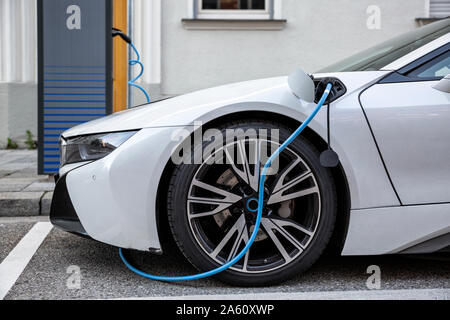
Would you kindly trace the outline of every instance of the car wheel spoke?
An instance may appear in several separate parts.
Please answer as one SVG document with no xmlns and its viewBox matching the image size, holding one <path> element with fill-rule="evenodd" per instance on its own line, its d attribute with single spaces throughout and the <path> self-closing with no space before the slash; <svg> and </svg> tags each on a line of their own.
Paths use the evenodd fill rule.
<svg viewBox="0 0 450 320">
<path fill-rule="evenodd" d="M 228 163 L 230 164 L 234 172 L 247 184 L 255 191 L 258 192 L 259 187 L 260 161 L 260 151 L 261 149 L 259 140 L 251 140 L 249 141 L 240 141 L 230 147 L 225 148 L 225 151 Z M 250 150 L 252 150 L 249 155 L 246 151 L 245 144 L 250 143 Z M 234 155 L 233 157 L 235 151 L 237 151 L 236 157 L 237 163 L 236 163 Z M 253 173 L 250 168 L 250 164 L 254 166 Z M 242 169 L 238 168 L 237 164 L 242 165 Z M 233 153 L 230 152 L 230 148 L 233 149 Z"/>
<path fill-rule="evenodd" d="M 230 261 L 240 252 L 237 252 L 243 240 L 246 244 L 249 240 L 245 217 L 244 215 L 241 215 L 235 223 L 229 230 L 224 237 L 211 254 L 212 257 L 217 258 L 219 254 L 223 251 L 224 247 L 228 244 L 235 234 L 237 233 L 237 236 L 233 243 L 232 248 L 228 256 L 228 261 Z"/>
<path fill-rule="evenodd" d="M 306 172 L 304 172 L 296 178 L 285 183 L 284 182 L 288 174 L 290 174 L 298 165 L 302 163 L 302 160 L 298 157 L 290 163 L 286 169 L 284 169 L 277 179 L 275 186 L 273 189 L 273 193 L 276 193 L 289 187 L 295 183 L 305 175 L 309 173 L 311 173 L 310 172 L 309 168 Z"/>
<path fill-rule="evenodd" d="M 267 204 L 269 205 L 291 200 L 319 192 L 319 189 L 315 186 L 306 189 L 288 193 L 289 191 L 310 178 L 314 178 L 314 176 L 310 169 L 304 165 L 304 163 L 298 155 L 297 158 L 291 162 L 287 168 L 281 173 L 276 182 L 271 195 L 268 200 Z M 303 164 L 307 169 L 288 181 L 285 181 L 287 176 L 296 168 L 301 164 Z"/>
<path fill-rule="evenodd" d="M 222 198 L 213 198 L 190 196 L 188 199 L 188 205 L 195 204 L 202 204 L 216 206 L 213 210 L 205 212 L 197 213 L 191 213 L 190 216 L 191 219 L 198 218 L 215 215 L 229 208 L 229 207 L 242 200 L 242 197 L 233 193 L 224 190 L 216 187 L 194 179 L 193 186 L 194 186 L 219 196 Z"/>
<path fill-rule="evenodd" d="M 269 218 L 263 218 L 261 223 L 265 231 L 269 237 L 275 245 L 282 256 L 286 263 L 288 263 L 294 259 L 288 254 L 286 249 L 277 236 L 274 232 L 274 230 L 281 236 L 282 236 L 290 243 L 296 248 L 298 249 L 300 253 L 303 252 L 304 248 L 293 236 L 282 227 Z"/>
<path fill-rule="evenodd" d="M 242 230 L 238 230 L 238 236 L 233 244 L 233 246 L 228 257 L 227 261 L 231 261 L 233 259 L 239 254 L 241 250 L 240 250 L 242 243 L 244 246 L 248 244 L 249 238 L 248 229 L 244 219 L 244 224 Z M 248 262 L 250 250 L 248 250 L 245 255 L 244 258 L 244 263 L 242 267 L 242 268 L 245 272 L 247 269 Z M 241 216 L 244 217 L 244 215 Z"/>
<path fill-rule="evenodd" d="M 271 221 L 281 229 L 285 229 L 286 227 L 290 227 L 294 228 L 311 237 L 312 236 L 314 235 L 314 232 L 306 228 L 298 223 L 293 221 L 293 220 L 276 217 L 271 217 Z"/>
<path fill-rule="evenodd" d="M 287 190 L 285 189 L 271 195 L 267 203 L 269 205 L 271 205 L 291 200 L 299 198 L 310 195 L 319 193 L 319 187 L 315 186 L 306 189 L 290 193 L 287 193 Z M 311 174 L 309 174 L 303 179 L 305 180 L 310 177 L 311 177 Z"/>
<path fill-rule="evenodd" d="M 285 263 L 289 263 L 292 259 L 280 241 L 274 233 L 272 228 L 273 224 L 271 223 L 269 219 L 262 219 L 261 224 L 263 227 L 265 231 L 268 236 L 272 241 L 273 242 L 285 261 Z"/>
</svg>

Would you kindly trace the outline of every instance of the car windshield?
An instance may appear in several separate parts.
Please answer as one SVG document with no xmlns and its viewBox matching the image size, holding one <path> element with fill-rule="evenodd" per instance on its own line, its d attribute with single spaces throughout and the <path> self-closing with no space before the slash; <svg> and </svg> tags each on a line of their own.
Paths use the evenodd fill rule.
<svg viewBox="0 0 450 320">
<path fill-rule="evenodd" d="M 446 19 L 441 21 L 433 23 L 385 42 L 378 45 L 318 71 L 318 73 L 339 72 L 366 71 L 377 71 L 413 51 L 442 36 L 450 32 L 450 19 Z"/>
</svg>

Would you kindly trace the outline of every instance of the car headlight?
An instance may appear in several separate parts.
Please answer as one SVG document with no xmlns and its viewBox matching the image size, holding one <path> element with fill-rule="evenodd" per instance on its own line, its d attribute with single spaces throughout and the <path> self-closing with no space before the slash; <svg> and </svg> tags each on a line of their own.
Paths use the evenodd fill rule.
<svg viewBox="0 0 450 320">
<path fill-rule="evenodd" d="M 110 133 L 77 137 L 75 138 L 66 140 L 62 138 L 61 141 L 61 167 L 67 164 L 98 160 L 104 158 L 133 136 L 138 131 L 131 131 L 125 132 Z"/>
</svg>

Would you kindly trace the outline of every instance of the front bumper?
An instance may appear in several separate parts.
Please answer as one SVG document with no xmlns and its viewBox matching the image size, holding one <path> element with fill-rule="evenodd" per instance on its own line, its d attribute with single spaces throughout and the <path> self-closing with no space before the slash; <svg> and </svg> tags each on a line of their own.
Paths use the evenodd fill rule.
<svg viewBox="0 0 450 320">
<path fill-rule="evenodd" d="M 66 180 L 66 176 L 59 177 L 57 180 L 51 207 L 50 216 L 51 223 L 55 226 L 67 232 L 81 236 L 90 238 L 83 226 L 76 212 L 71 200 L 68 192 Z"/>
<path fill-rule="evenodd" d="M 91 162 L 63 166 L 59 172 L 61 177 L 58 181 L 53 200 L 51 212 L 51 221 L 59 228 L 78 235 L 87 236 L 97 241 L 117 247 L 144 251 L 159 252 L 161 248 L 158 232 L 157 203 L 159 182 L 172 152 L 179 142 L 170 139 L 173 132 L 180 128 L 147 128 L 140 131 L 105 158 Z"/>
</svg>

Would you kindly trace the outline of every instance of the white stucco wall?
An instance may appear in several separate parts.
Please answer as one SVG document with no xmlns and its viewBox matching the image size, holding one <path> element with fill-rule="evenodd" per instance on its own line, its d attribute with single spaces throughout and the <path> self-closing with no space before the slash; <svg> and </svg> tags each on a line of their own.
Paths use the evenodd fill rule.
<svg viewBox="0 0 450 320">
<path fill-rule="evenodd" d="M 30 130 L 36 138 L 37 134 L 37 31 L 36 0 L 0 0 L 0 124 L 0 148 L 5 147 L 8 137 L 18 141 L 25 139 L 26 131 Z"/>
<path fill-rule="evenodd" d="M 185 30 L 181 19 L 193 17 L 192 0 L 134 0 L 134 38 L 147 68 L 140 84 L 150 89 L 152 99 L 167 95 L 176 95 L 221 84 L 259 78 L 289 74 L 295 67 L 300 66 L 311 72 L 360 50 L 417 27 L 415 18 L 429 16 L 429 0 L 276 0 L 276 18 L 287 19 L 286 28 L 280 31 L 231 30 Z M 0 0 L 0 107 L 0 148 L 6 143 L 7 136 L 16 139 L 23 138 L 27 129 L 36 134 L 36 55 L 36 0 Z M 381 11 L 381 30 L 369 30 L 366 25 L 369 16 L 366 11 L 370 5 L 377 5 Z M 134 104 L 144 103 L 142 94 L 134 89 Z"/>
<path fill-rule="evenodd" d="M 181 20 L 188 17 L 190 0 L 164 0 L 162 6 L 162 77 L 161 92 L 166 95 L 179 94 L 207 87 L 238 81 L 289 74 L 298 65 L 308 71 L 312 72 L 349 55 L 417 27 L 416 18 L 426 15 L 426 0 L 282 0 L 281 19 L 287 19 L 286 29 L 280 31 L 232 30 L 187 30 L 183 28 Z M 367 8 L 371 5 L 377 5 L 381 10 L 381 30 L 371 30 L 367 29 Z"/>
<path fill-rule="evenodd" d="M 37 140 L 37 116 L 38 112 L 37 107 L 37 84 L 32 82 L 22 83 L 15 82 L 7 83 L 0 82 L 0 148 L 6 147 L 7 139 L 10 138 L 19 143 L 26 139 L 26 131 L 28 130 L 33 134 L 33 138 Z"/>
</svg>

